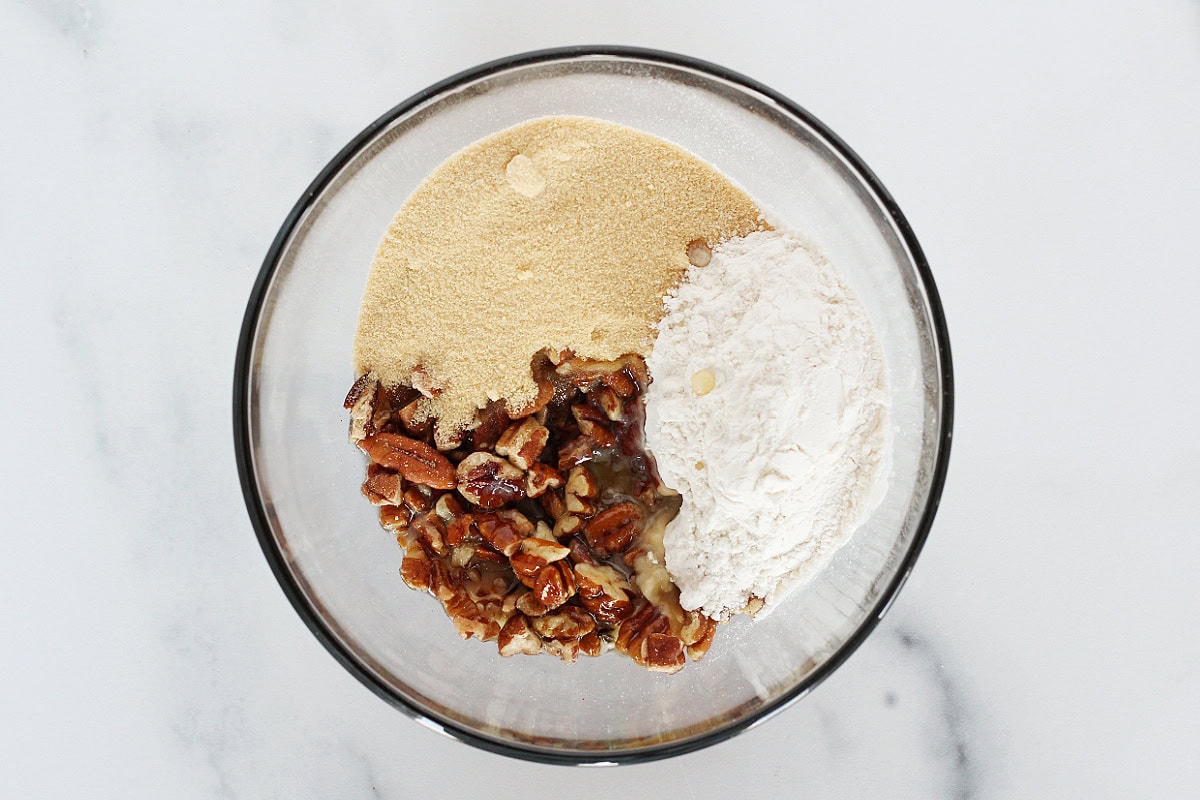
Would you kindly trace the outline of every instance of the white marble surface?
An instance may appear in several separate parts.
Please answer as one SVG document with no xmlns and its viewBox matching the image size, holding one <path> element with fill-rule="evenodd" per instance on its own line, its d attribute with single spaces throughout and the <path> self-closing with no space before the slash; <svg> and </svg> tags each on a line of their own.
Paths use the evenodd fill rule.
<svg viewBox="0 0 1200 800">
<path fill-rule="evenodd" d="M 1200 290 L 1200 8 L 1195 1 L 893 4 L 496 3 L 470 13 L 459 3 L 157 3 L 144 0 L 10 0 L 0 5 L 0 275 L 2 607 L 0 614 L 0 797 L 287 798 L 621 796 L 934 798 L 1200 796 L 1200 695 L 1195 688 L 1200 560 L 1200 349 L 1193 305 Z M 237 486 L 230 428 L 231 365 L 244 302 L 272 235 L 312 175 L 364 124 L 405 96 L 459 69 L 512 52 L 581 41 L 638 44 L 696 54 L 756 77 L 807 106 L 853 145 L 896 195 L 928 253 L 947 306 L 959 382 L 955 450 L 941 513 L 913 577 L 883 624 L 852 659 L 808 699 L 751 732 L 705 751 L 653 765 L 589 772 L 530 765 L 472 750 L 421 728 L 374 697 L 331 659 L 293 613 L 259 553 Z"/>
</svg>

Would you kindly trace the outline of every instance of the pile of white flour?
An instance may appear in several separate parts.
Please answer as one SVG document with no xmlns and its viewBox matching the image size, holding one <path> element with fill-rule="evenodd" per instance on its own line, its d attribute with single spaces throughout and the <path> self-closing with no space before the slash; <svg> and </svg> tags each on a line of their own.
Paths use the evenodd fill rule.
<svg viewBox="0 0 1200 800">
<path fill-rule="evenodd" d="M 666 566 L 681 591 L 682 606 L 723 617 L 741 610 L 752 596 L 766 600 L 765 614 L 794 587 L 811 577 L 879 502 L 885 490 L 890 453 L 885 376 L 880 348 L 865 310 L 830 265 L 793 235 L 769 230 L 730 240 L 714 250 L 708 266 L 690 268 L 684 282 L 665 299 L 666 312 L 648 363 L 653 380 L 647 394 L 646 441 L 665 483 L 683 494 L 682 509 L 665 534 Z"/>
</svg>

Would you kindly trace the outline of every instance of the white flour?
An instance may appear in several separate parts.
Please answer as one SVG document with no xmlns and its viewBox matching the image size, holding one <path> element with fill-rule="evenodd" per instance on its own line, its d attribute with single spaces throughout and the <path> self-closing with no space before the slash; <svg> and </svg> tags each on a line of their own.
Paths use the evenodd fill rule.
<svg viewBox="0 0 1200 800">
<path fill-rule="evenodd" d="M 690 269 L 684 283 L 665 300 L 667 312 L 648 362 L 653 379 L 647 394 L 646 441 L 665 483 L 683 494 L 682 510 L 665 534 L 666 566 L 680 589 L 682 606 L 717 616 L 738 612 L 753 595 L 765 599 L 764 615 L 792 589 L 812 576 L 878 503 L 885 490 L 891 440 L 886 423 L 888 398 L 880 349 L 866 312 L 829 264 L 792 235 L 770 230 L 731 240 L 714 250 L 709 266 Z"/>
</svg>

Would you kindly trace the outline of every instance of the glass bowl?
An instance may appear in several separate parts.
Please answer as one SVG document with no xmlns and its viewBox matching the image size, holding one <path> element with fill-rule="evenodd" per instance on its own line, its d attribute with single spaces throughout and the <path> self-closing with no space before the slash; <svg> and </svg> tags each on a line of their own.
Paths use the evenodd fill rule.
<svg viewBox="0 0 1200 800">
<path fill-rule="evenodd" d="M 715 65 L 661 52 L 609 47 L 541 51 L 492 62 L 439 83 L 393 108 L 352 140 L 311 183 L 276 235 L 250 297 L 238 348 L 234 387 L 234 431 L 239 472 L 249 514 L 271 568 L 299 615 L 336 659 L 376 694 L 429 727 L 482 748 L 528 759 L 567 764 L 632 762 L 674 755 L 712 744 L 762 721 L 803 696 L 845 660 L 882 617 L 913 565 L 934 516 L 946 470 L 951 430 L 951 368 L 945 324 L 934 284 L 920 248 L 892 198 L 850 149 L 805 110 L 768 88 Z M 892 397 L 893 456 L 887 492 L 880 505 L 827 567 L 764 619 L 724 624 L 708 656 L 672 676 L 650 673 L 615 653 L 567 665 L 552 657 L 499 657 L 494 645 L 460 640 L 436 600 L 407 588 L 398 575 L 402 553 L 359 492 L 366 460 L 347 440 L 348 419 L 340 404 L 352 380 L 351 351 L 360 299 L 376 246 L 396 211 L 425 175 L 457 150 L 488 134 L 530 118 L 559 114 L 586 115 L 623 123 L 680 144 L 737 181 L 777 219 L 815 241 L 865 304 L 881 340 Z"/>
</svg>

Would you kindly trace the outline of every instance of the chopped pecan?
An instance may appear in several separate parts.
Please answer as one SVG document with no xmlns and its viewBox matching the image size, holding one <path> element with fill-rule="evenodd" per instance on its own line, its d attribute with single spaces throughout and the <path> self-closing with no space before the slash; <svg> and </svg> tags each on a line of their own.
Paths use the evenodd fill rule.
<svg viewBox="0 0 1200 800">
<path fill-rule="evenodd" d="M 538 498 L 539 503 L 549 518 L 556 520 L 565 513 L 565 505 L 563 499 L 557 492 L 551 491 L 547 491 Z"/>
<path fill-rule="evenodd" d="M 602 449 L 613 448 L 616 444 L 616 439 L 606 425 L 607 419 L 603 413 L 594 406 L 586 404 L 575 404 L 571 409 L 580 429 L 581 434 L 594 442 L 595 447 Z"/>
<path fill-rule="evenodd" d="M 400 408 L 395 414 L 402 426 L 411 436 L 423 437 L 429 433 L 433 426 L 433 419 L 423 412 L 423 408 L 420 400 L 413 400 Z"/>
<path fill-rule="evenodd" d="M 507 657 L 519 654 L 535 654 L 541 651 L 542 647 L 541 639 L 531 630 L 528 619 L 522 613 L 514 613 L 499 631 L 497 642 L 500 655 Z"/>
<path fill-rule="evenodd" d="M 610 391 L 619 398 L 628 399 L 637 393 L 638 387 L 628 372 L 624 370 L 607 374 L 601 377 L 601 382 L 605 390 Z M 610 416 L 610 419 L 616 420 L 618 416 Z"/>
<path fill-rule="evenodd" d="M 545 563 L 552 563 L 567 558 L 571 550 L 555 541 L 533 537 L 522 539 L 520 548 L 523 553 L 540 559 Z"/>
<path fill-rule="evenodd" d="M 687 655 L 694 661 L 699 661 L 707 652 L 711 647 L 717 628 L 717 621 L 709 619 L 703 635 L 700 639 L 686 646 Z"/>
<path fill-rule="evenodd" d="M 644 639 L 641 656 L 647 669 L 657 672 L 672 674 L 682 669 L 685 664 L 685 656 L 682 642 L 674 635 L 659 633 L 651 633 Z"/>
<path fill-rule="evenodd" d="M 565 472 L 577 465 L 593 460 L 595 456 L 592 440 L 584 436 L 580 436 L 564 444 L 560 447 L 557 467 L 561 472 Z"/>
<path fill-rule="evenodd" d="M 534 525 L 526 516 L 516 509 L 506 508 L 494 512 L 495 516 L 504 522 L 512 526 L 519 536 L 523 537 L 532 535 L 535 529 Z"/>
<path fill-rule="evenodd" d="M 529 617 L 539 617 L 549 612 L 549 609 L 539 601 L 532 591 L 526 591 L 516 597 L 514 608 Z"/>
<path fill-rule="evenodd" d="M 737 613 L 743 613 L 748 615 L 753 618 L 762 610 L 765 605 L 765 600 L 761 597 L 751 595 L 745 606 Z"/>
<path fill-rule="evenodd" d="M 372 463 L 368 466 L 367 475 L 361 489 L 362 493 L 373 505 L 397 505 L 402 502 L 403 492 L 403 481 L 400 475 L 377 464 Z"/>
<path fill-rule="evenodd" d="M 425 486 L 418 485 L 414 485 L 405 490 L 402 496 L 401 500 L 405 506 L 409 508 L 414 514 L 428 511 L 433 505 L 433 501 L 432 490 Z"/>
<path fill-rule="evenodd" d="M 477 416 L 476 426 L 471 431 L 471 439 L 473 447 L 477 450 L 490 450 L 495 444 L 498 438 L 510 423 L 510 419 L 504 408 L 504 402 L 490 402 Z"/>
<path fill-rule="evenodd" d="M 630 503 L 620 503 L 607 509 L 588 520 L 584 527 L 584 533 L 588 542 L 595 551 L 602 555 L 612 555 L 622 552 L 632 543 L 638 534 L 643 515 L 638 507 Z"/>
<path fill-rule="evenodd" d="M 579 638 L 579 648 L 580 652 L 587 656 L 594 657 L 601 655 L 603 647 L 602 642 L 597 632 L 593 631 Z"/>
<path fill-rule="evenodd" d="M 443 522 L 448 524 L 465 514 L 465 510 L 462 505 L 453 494 L 443 494 L 437 500 L 434 506 L 434 511 Z"/>
<path fill-rule="evenodd" d="M 532 589 L 536 587 L 538 575 L 547 563 L 543 558 L 523 552 L 517 552 L 512 555 L 510 559 L 512 569 L 518 580 L 526 586 Z"/>
<path fill-rule="evenodd" d="M 383 528 L 398 534 L 407 530 L 411 517 L 411 512 L 406 506 L 388 505 L 381 505 L 379 511 L 380 524 Z"/>
<path fill-rule="evenodd" d="M 596 405 L 609 421 L 615 422 L 621 419 L 623 414 L 623 405 L 621 397 L 612 389 L 606 387 L 596 391 L 592 396 Z"/>
<path fill-rule="evenodd" d="M 456 471 L 458 492 L 468 501 L 482 508 L 489 509 L 498 508 L 524 495 L 523 473 L 509 462 L 489 453 L 480 451 L 468 456 L 459 463 Z"/>
<path fill-rule="evenodd" d="M 535 498 L 543 494 L 548 490 L 560 487 L 563 483 L 562 475 L 557 470 L 550 466 L 539 462 L 535 462 L 530 464 L 525 477 L 525 492 L 528 497 Z"/>
<path fill-rule="evenodd" d="M 424 442 L 397 434 L 378 433 L 365 439 L 359 444 L 373 461 L 387 468 L 398 472 L 408 481 L 438 489 L 455 489 L 455 469 L 442 454 Z"/>
<path fill-rule="evenodd" d="M 538 387 L 537 394 L 527 403 L 523 405 L 515 405 L 511 407 L 506 403 L 507 414 L 513 419 L 519 419 L 529 417 L 544 409 L 554 398 L 555 390 L 554 384 L 550 381 L 540 377 L 535 379 Z"/>
<path fill-rule="evenodd" d="M 568 545 L 571 551 L 570 558 L 574 564 L 583 564 L 596 565 L 598 562 L 583 538 L 576 536 L 572 537 Z"/>
<path fill-rule="evenodd" d="M 464 589 L 456 587 L 448 598 L 443 601 L 445 612 L 451 619 L 460 636 L 465 640 L 474 636 L 486 642 L 499 636 L 500 625 L 487 617 L 470 597 Z"/>
<path fill-rule="evenodd" d="M 375 432 L 374 418 L 375 392 L 377 384 L 368 374 L 364 374 L 355 381 L 344 400 L 344 408 L 350 411 L 350 424 L 349 435 L 351 442 L 356 444 L 363 439 Z"/>
<path fill-rule="evenodd" d="M 533 590 L 535 596 L 538 601 L 549 609 L 555 609 L 567 602 L 576 592 L 573 569 L 564 561 L 557 561 L 541 568 L 537 574 Z"/>
<path fill-rule="evenodd" d="M 578 595 L 583 607 L 593 614 L 599 622 L 611 625 L 618 623 L 632 612 L 631 596 L 635 593 L 632 585 L 615 569 L 609 566 L 584 563 L 576 563 L 574 567 Z"/>
<path fill-rule="evenodd" d="M 578 639 L 596 630 L 596 622 L 587 612 L 580 608 L 567 605 L 556 612 L 532 619 L 530 623 L 539 636 L 545 639 Z"/>
<path fill-rule="evenodd" d="M 535 419 L 527 418 L 520 422 L 511 424 L 498 439 L 494 448 L 496 453 L 506 457 L 517 467 L 522 470 L 528 470 L 541 454 L 549 440 L 549 430 Z"/>
<path fill-rule="evenodd" d="M 578 640 L 567 640 L 549 639 L 543 641 L 543 648 L 545 652 L 556 656 L 567 663 L 574 663 L 577 659 L 581 648 Z"/>
<path fill-rule="evenodd" d="M 414 541 L 408 544 L 400 570 L 401 577 L 410 588 L 418 590 L 429 590 L 431 585 L 431 562 L 423 549 L 418 542 Z"/>
<path fill-rule="evenodd" d="M 444 556 L 450 551 L 446 541 L 446 531 L 444 523 L 435 514 L 426 512 L 419 514 L 412 519 L 410 526 L 415 535 L 426 544 L 429 549 L 438 556 Z"/>
<path fill-rule="evenodd" d="M 479 532 L 475 525 L 475 516 L 471 514 L 465 514 L 448 521 L 446 531 L 446 542 L 452 546 L 458 546 L 479 539 Z"/>
<path fill-rule="evenodd" d="M 427 369 L 421 365 L 414 366 L 411 376 L 411 386 L 427 398 L 434 398 L 438 397 L 443 393 L 444 389 L 431 375 Z"/>
<path fill-rule="evenodd" d="M 510 557 L 516 553 L 523 537 L 519 534 L 512 524 L 493 514 L 476 515 L 476 527 L 483 540 L 505 556 Z"/>
<path fill-rule="evenodd" d="M 565 513 L 556 520 L 553 530 L 554 537 L 560 539 L 571 535 L 579 531 L 583 526 L 583 522 L 580 516 L 569 513 Z"/>
<path fill-rule="evenodd" d="M 593 499 L 599 496 L 599 488 L 595 479 L 587 468 L 583 466 L 577 466 L 572 469 L 564 487 L 564 500 L 566 511 L 578 515 L 588 516 L 596 512 L 596 504 Z"/>
</svg>

